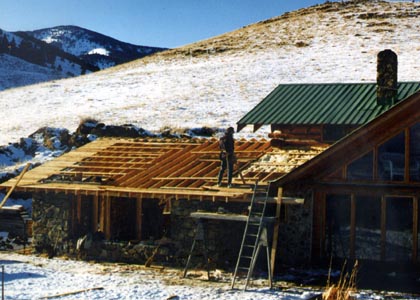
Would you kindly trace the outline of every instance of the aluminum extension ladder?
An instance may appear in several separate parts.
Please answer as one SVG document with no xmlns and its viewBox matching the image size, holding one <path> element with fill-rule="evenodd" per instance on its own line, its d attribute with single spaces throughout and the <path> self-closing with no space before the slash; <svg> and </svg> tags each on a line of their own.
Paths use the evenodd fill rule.
<svg viewBox="0 0 420 300">
<path fill-rule="evenodd" d="M 247 273 L 244 290 L 246 290 L 253 272 L 261 247 L 265 247 L 266 249 L 268 272 L 270 288 L 272 288 L 271 268 L 270 259 L 270 253 L 268 245 L 267 230 L 266 223 L 264 222 L 264 218 L 270 186 L 268 186 L 262 199 L 258 197 L 258 193 L 262 193 L 258 189 L 258 182 L 256 182 L 254 187 L 248 216 L 239 253 L 238 258 L 232 280 L 231 287 L 233 290 L 237 276 L 239 271 Z"/>
</svg>

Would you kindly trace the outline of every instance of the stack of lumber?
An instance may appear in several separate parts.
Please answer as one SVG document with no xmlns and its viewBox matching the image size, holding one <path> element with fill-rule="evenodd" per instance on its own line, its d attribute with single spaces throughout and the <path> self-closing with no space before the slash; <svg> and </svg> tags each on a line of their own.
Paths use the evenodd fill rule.
<svg viewBox="0 0 420 300">
<path fill-rule="evenodd" d="M 22 239 L 26 239 L 28 236 L 27 228 L 27 224 L 30 223 L 30 217 L 25 209 L 20 205 L 15 205 L 13 206 L 4 206 L 0 208 L 0 231 L 9 233 L 9 237 L 14 236 L 18 236 Z"/>
</svg>

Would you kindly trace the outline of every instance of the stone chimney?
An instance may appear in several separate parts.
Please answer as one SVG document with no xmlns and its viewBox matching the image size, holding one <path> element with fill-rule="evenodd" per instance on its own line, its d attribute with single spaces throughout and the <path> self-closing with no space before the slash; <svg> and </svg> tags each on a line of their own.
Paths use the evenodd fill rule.
<svg viewBox="0 0 420 300">
<path fill-rule="evenodd" d="M 398 74 L 397 70 L 398 66 L 398 59 L 396 53 L 389 49 L 387 49 L 378 53 L 377 60 L 377 105 L 387 105 L 395 103 L 397 99 L 398 89 Z"/>
</svg>

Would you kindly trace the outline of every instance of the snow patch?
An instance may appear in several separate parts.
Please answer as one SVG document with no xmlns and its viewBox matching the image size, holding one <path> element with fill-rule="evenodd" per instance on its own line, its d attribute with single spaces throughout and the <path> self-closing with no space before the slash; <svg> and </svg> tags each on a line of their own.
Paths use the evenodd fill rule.
<svg viewBox="0 0 420 300">
<path fill-rule="evenodd" d="M 100 55 L 109 56 L 109 51 L 103 48 L 97 48 L 90 50 L 88 53 L 88 55 L 98 54 Z"/>
</svg>

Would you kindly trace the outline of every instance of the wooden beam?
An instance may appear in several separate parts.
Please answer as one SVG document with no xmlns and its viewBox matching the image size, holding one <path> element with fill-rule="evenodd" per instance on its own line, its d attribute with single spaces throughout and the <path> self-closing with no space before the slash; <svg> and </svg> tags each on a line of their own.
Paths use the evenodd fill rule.
<svg viewBox="0 0 420 300">
<path fill-rule="evenodd" d="M 19 175 L 16 181 L 12 187 L 10 188 L 8 192 L 5 196 L 0 204 L 0 208 L 2 208 L 5 203 L 10 196 L 13 191 L 21 180 L 23 176 L 29 168 L 31 164 L 29 163 L 28 162 L 22 171 Z"/>
<path fill-rule="evenodd" d="M 91 228 L 92 232 L 96 232 L 98 230 L 99 214 L 99 199 L 98 194 L 97 194 L 93 196 L 92 205 L 92 221 Z"/>
<path fill-rule="evenodd" d="M 265 124 L 252 124 L 254 125 L 253 128 L 253 132 L 255 132 L 263 126 Z"/>
<path fill-rule="evenodd" d="M 106 197 L 104 196 L 102 196 L 99 201 L 100 201 L 100 210 L 99 219 L 100 231 L 105 234 L 106 228 Z"/>
<path fill-rule="evenodd" d="M 405 128 L 405 147 L 404 174 L 404 182 L 408 182 L 410 177 L 410 128 Z"/>
<path fill-rule="evenodd" d="M 386 198 L 387 197 L 383 196 L 381 198 L 381 235 L 380 248 L 381 246 L 380 254 L 380 258 L 383 262 L 386 258 L 386 222 L 387 222 L 386 218 L 387 212 L 387 205 Z"/>
<path fill-rule="evenodd" d="M 350 223 L 350 258 L 353 259 L 355 258 L 355 251 L 356 231 L 356 200 L 355 195 L 353 192 L 351 195 L 351 204 Z"/>
<path fill-rule="evenodd" d="M 269 278 L 273 278 L 275 266 L 277 247 L 279 236 L 280 217 L 281 213 L 282 197 L 283 191 L 282 186 L 278 188 L 277 196 L 276 211 L 275 218 L 275 222 L 273 232 L 272 244 L 271 253 L 271 259 L 270 263 L 271 267 L 271 277 Z"/>
<path fill-rule="evenodd" d="M 111 237 L 111 198 L 108 194 L 107 196 L 106 194 L 105 199 L 105 236 L 108 241 Z"/>
<path fill-rule="evenodd" d="M 143 202 L 141 197 L 137 197 L 136 200 L 136 236 L 138 240 L 141 240 L 142 238 L 142 202 Z"/>
<path fill-rule="evenodd" d="M 77 191 L 76 194 L 76 216 L 77 222 L 80 226 L 81 223 L 82 217 L 82 199 L 80 191 Z"/>
<path fill-rule="evenodd" d="M 72 234 L 74 235 L 78 234 L 77 231 L 78 224 L 77 217 L 77 198 L 72 195 L 70 196 L 71 210 L 71 221 L 72 227 L 71 225 Z"/>
</svg>

